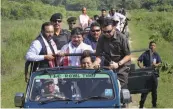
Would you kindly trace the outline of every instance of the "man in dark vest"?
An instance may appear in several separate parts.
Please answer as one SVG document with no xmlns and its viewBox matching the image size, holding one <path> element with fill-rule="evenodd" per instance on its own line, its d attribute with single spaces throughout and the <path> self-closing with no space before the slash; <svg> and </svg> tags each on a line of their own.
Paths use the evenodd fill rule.
<svg viewBox="0 0 173 109">
<path fill-rule="evenodd" d="M 52 55 L 57 54 L 58 54 L 57 46 L 56 45 L 52 38 L 54 34 L 54 27 L 52 23 L 50 22 L 47 22 L 43 23 L 43 24 L 41 28 L 41 32 L 37 38 L 32 42 L 28 51 L 27 52 L 25 58 L 26 56 L 26 62 L 27 60 L 26 64 L 32 63 L 31 66 L 31 71 L 29 72 L 33 72 L 35 71 L 39 68 L 42 68 L 53 67 L 57 66 L 57 59 Z M 26 71 L 25 74 L 25 79 L 27 79 L 28 72 Z M 26 70 L 26 68 L 24 69 Z"/>
</svg>

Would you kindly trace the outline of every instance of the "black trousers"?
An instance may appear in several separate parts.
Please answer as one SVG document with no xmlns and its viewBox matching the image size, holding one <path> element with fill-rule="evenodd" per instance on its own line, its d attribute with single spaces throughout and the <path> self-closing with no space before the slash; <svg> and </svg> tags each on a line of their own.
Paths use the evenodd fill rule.
<svg viewBox="0 0 173 109">
<path fill-rule="evenodd" d="M 152 97 L 152 106 L 155 107 L 157 106 L 157 94 L 158 80 L 158 76 L 154 75 L 153 76 L 153 80 L 151 93 Z M 142 93 L 141 96 L 140 104 L 140 108 L 143 108 L 144 106 L 145 101 L 149 92 L 145 93 Z"/>
<path fill-rule="evenodd" d="M 118 80 L 119 80 L 121 85 L 121 89 L 127 89 L 128 87 L 127 88 L 128 80 L 128 76 L 130 69 L 130 67 L 128 66 L 123 66 L 119 68 L 114 71 L 115 72 L 117 73 Z"/>
</svg>

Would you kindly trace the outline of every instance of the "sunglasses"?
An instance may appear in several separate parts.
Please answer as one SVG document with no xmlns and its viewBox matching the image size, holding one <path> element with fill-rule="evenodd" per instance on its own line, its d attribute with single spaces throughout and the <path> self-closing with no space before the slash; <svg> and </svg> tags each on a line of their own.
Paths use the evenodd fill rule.
<svg viewBox="0 0 173 109">
<path fill-rule="evenodd" d="M 112 30 L 104 31 L 103 30 L 101 31 L 105 34 L 108 33 L 108 34 L 112 32 L 113 28 Z"/>
<path fill-rule="evenodd" d="M 99 29 L 97 30 L 90 30 L 93 32 L 99 32 L 101 30 Z"/>
<path fill-rule="evenodd" d="M 61 20 L 55 20 L 52 22 L 54 22 L 57 23 L 55 22 L 61 23 L 63 21 Z"/>
</svg>

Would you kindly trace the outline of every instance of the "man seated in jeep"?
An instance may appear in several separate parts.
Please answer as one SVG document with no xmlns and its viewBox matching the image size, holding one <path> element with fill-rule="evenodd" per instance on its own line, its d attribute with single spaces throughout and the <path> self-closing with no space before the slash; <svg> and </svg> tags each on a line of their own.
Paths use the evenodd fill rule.
<svg viewBox="0 0 173 109">
<path fill-rule="evenodd" d="M 36 95 L 35 101 L 38 101 L 48 99 L 52 99 L 56 97 L 62 97 L 63 99 L 63 96 L 59 91 L 56 86 L 56 84 L 55 84 L 53 79 L 46 79 L 48 80 L 44 80 L 43 84 L 42 82 L 41 94 L 37 96 Z"/>
<path fill-rule="evenodd" d="M 85 55 L 82 55 L 80 59 L 81 67 L 81 68 L 86 69 L 93 69 L 93 65 L 91 64 L 93 64 L 93 60 L 91 56 L 87 55 L 89 56 Z"/>
</svg>

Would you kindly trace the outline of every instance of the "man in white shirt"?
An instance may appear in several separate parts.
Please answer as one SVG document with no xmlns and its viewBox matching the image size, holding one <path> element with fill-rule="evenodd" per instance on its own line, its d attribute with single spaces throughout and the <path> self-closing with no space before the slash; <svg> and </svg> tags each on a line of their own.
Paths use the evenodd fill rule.
<svg viewBox="0 0 173 109">
<path fill-rule="evenodd" d="M 57 47 L 55 43 L 52 38 L 54 34 L 54 27 L 52 23 L 50 22 L 45 22 L 42 26 L 40 35 L 32 42 L 29 49 L 26 54 L 26 56 L 25 56 L 27 61 L 30 61 L 35 63 L 32 65 L 33 71 L 34 71 L 39 68 L 52 67 L 58 66 L 57 65 L 57 61 L 55 57 L 53 55 L 57 54 L 58 52 Z"/>
<path fill-rule="evenodd" d="M 110 14 L 108 15 L 111 19 L 115 19 L 119 21 L 116 28 L 121 32 L 124 26 L 125 20 L 126 19 L 126 16 L 123 15 L 124 15 L 115 11 L 115 9 L 114 8 L 111 8 Z M 111 15 L 110 14 L 111 14 Z"/>
<path fill-rule="evenodd" d="M 126 17 L 127 16 L 122 15 L 121 13 L 115 12 L 113 18 L 119 18 L 119 21 L 117 25 L 117 28 L 119 31 L 123 31 L 121 30 L 123 29 Z"/>
<path fill-rule="evenodd" d="M 90 19 L 88 15 L 87 16 L 87 11 L 86 7 L 83 7 L 82 9 L 82 13 L 79 17 L 79 23 L 81 27 L 83 30 L 87 27 L 89 26 L 89 21 Z"/>
<path fill-rule="evenodd" d="M 93 50 L 91 46 L 84 43 L 83 42 L 83 35 L 82 37 L 83 32 L 82 28 L 78 27 L 77 27 L 73 29 L 71 33 L 71 41 L 67 44 L 62 47 L 61 52 L 66 53 L 82 53 L 86 50 L 90 50 L 89 51 L 93 52 Z M 80 56 L 66 56 L 62 58 L 61 61 L 64 67 L 65 66 L 80 66 Z"/>
</svg>

